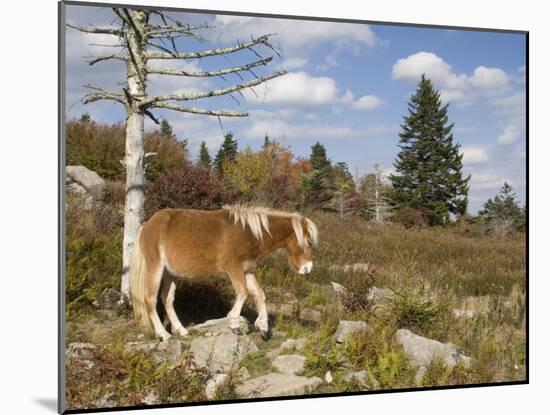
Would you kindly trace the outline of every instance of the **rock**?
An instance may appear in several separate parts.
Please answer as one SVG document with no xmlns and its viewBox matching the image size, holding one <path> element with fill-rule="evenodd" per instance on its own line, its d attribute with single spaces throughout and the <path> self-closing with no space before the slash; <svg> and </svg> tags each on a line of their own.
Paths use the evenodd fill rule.
<svg viewBox="0 0 550 415">
<path fill-rule="evenodd" d="M 368 380 L 369 380 L 368 373 L 365 369 L 360 371 L 350 371 L 345 374 L 343 378 L 344 382 L 351 382 L 355 381 L 361 385 L 366 389 L 370 388 L 369 387 Z"/>
<path fill-rule="evenodd" d="M 333 265 L 329 267 L 330 272 L 331 271 L 344 272 L 368 272 L 371 268 L 369 264 L 367 263 L 356 263 L 352 264 L 338 265 Z"/>
<path fill-rule="evenodd" d="M 282 316 L 291 317 L 295 316 L 297 312 L 297 302 L 290 302 L 288 303 L 269 303 L 267 306 L 268 310 L 273 314 Z"/>
<path fill-rule="evenodd" d="M 275 358 L 272 363 L 272 366 L 282 373 L 294 375 L 304 370 L 306 360 L 304 356 L 296 354 L 290 354 L 288 355 L 280 355 Z"/>
<path fill-rule="evenodd" d="M 94 200 L 92 196 L 88 194 L 84 187 L 76 183 L 71 183 L 66 187 L 67 195 L 72 195 L 79 199 L 81 205 L 84 210 L 91 210 L 94 204 Z"/>
<path fill-rule="evenodd" d="M 389 293 L 387 291 L 373 286 L 369 291 L 367 298 L 372 301 L 376 302 L 380 302 L 385 300 L 389 297 L 390 297 Z"/>
<path fill-rule="evenodd" d="M 210 336 L 222 334 L 232 333 L 231 329 L 230 329 L 227 317 L 223 318 L 208 320 L 203 323 L 190 327 L 190 331 L 195 331 L 201 334 L 206 336 Z M 248 333 L 248 322 L 245 318 L 241 316 L 239 324 L 241 329 L 244 333 Z"/>
<path fill-rule="evenodd" d="M 427 371 L 427 367 L 425 366 L 420 366 L 417 371 L 414 379 L 416 384 L 419 385 L 421 384 L 426 371 Z"/>
<path fill-rule="evenodd" d="M 280 345 L 279 349 L 282 351 L 290 350 L 294 350 L 298 352 L 304 352 L 307 341 L 308 340 L 305 338 L 299 338 L 297 339 L 289 339 L 285 341 Z"/>
<path fill-rule="evenodd" d="M 456 318 L 467 318 L 469 319 L 474 317 L 476 313 L 472 310 L 460 309 L 454 309 L 453 312 L 453 316 Z"/>
<path fill-rule="evenodd" d="M 211 400 L 215 398 L 218 388 L 228 379 L 228 374 L 222 373 L 218 373 L 220 374 L 215 374 L 212 378 L 207 381 L 205 389 L 205 394 L 207 399 Z"/>
<path fill-rule="evenodd" d="M 94 171 L 90 170 L 83 166 L 66 166 L 66 175 L 75 182 L 82 186 L 83 188 L 97 200 L 102 199 L 105 188 L 105 183 L 103 179 Z"/>
<path fill-rule="evenodd" d="M 237 377 L 240 381 L 244 381 L 250 379 L 251 377 L 251 376 L 247 368 L 245 367 L 241 367 L 237 373 Z"/>
<path fill-rule="evenodd" d="M 66 349 L 66 359 L 81 360 L 93 360 L 97 346 L 91 343 L 73 342 L 75 343 L 70 343 Z"/>
<path fill-rule="evenodd" d="M 146 405 L 153 405 L 161 403 L 160 401 L 160 397 L 153 391 L 148 391 L 144 396 L 142 399 L 142 403 Z"/>
<path fill-rule="evenodd" d="M 334 380 L 330 370 L 328 371 L 327 371 L 325 375 L 325 379 L 326 383 L 330 384 L 330 383 L 334 382 L 332 381 Z"/>
<path fill-rule="evenodd" d="M 299 317 L 301 320 L 309 322 L 318 323 L 321 321 L 322 314 L 321 311 L 314 309 L 309 308 L 305 308 L 301 310 L 300 309 Z"/>
<path fill-rule="evenodd" d="M 335 333 L 334 338 L 337 343 L 344 343 L 348 341 L 350 337 L 358 333 L 368 331 L 369 327 L 366 322 L 362 321 L 351 321 L 341 320 Z"/>
<path fill-rule="evenodd" d="M 443 343 L 417 335 L 406 329 L 399 329 L 396 333 L 396 340 L 403 348 L 405 354 L 413 366 L 420 367 L 427 367 L 437 359 L 441 359 L 449 369 L 462 362 L 466 367 L 471 364 L 472 359 L 459 353 L 457 348 L 454 344 L 448 343 Z"/>
<path fill-rule="evenodd" d="M 124 350 L 125 353 L 131 353 L 140 352 L 150 354 L 157 363 L 162 363 L 167 361 L 172 364 L 177 364 L 182 356 L 184 348 L 183 342 L 173 338 L 170 339 L 165 341 L 131 342 L 126 343 Z"/>
<path fill-rule="evenodd" d="M 335 293 L 342 295 L 346 293 L 347 289 L 342 285 L 336 282 L 331 282 L 332 287 Z"/>
<path fill-rule="evenodd" d="M 237 387 L 235 391 L 237 396 L 242 398 L 272 397 L 281 396 L 303 395 L 310 392 L 322 384 L 322 380 L 316 376 L 311 378 L 281 373 L 271 373 L 266 375 L 250 379 Z"/>
<path fill-rule="evenodd" d="M 257 346 L 245 335 L 238 335 L 231 332 L 205 337 L 199 337 L 191 342 L 190 352 L 192 353 L 195 362 L 198 366 L 207 368 L 213 373 L 220 373 L 228 372 L 237 366 L 244 357 L 249 354 L 258 351 Z"/>
<path fill-rule="evenodd" d="M 289 339 L 283 342 L 279 347 L 274 349 L 267 352 L 266 355 L 269 359 L 273 359 L 277 356 L 282 353 L 291 351 L 302 352 L 304 351 L 307 342 L 307 338 L 301 338 L 297 339 Z"/>
<path fill-rule="evenodd" d="M 114 392 L 109 392 L 111 393 L 107 393 L 101 397 L 93 401 L 92 401 L 90 406 L 93 408 L 104 408 L 115 407 L 117 406 L 117 402 L 115 398 L 116 396 Z"/>
<path fill-rule="evenodd" d="M 93 302 L 94 307 L 101 309 L 113 310 L 117 310 L 119 307 L 119 301 L 121 297 L 121 293 L 113 288 L 106 288 L 100 295 L 97 300 Z"/>
</svg>

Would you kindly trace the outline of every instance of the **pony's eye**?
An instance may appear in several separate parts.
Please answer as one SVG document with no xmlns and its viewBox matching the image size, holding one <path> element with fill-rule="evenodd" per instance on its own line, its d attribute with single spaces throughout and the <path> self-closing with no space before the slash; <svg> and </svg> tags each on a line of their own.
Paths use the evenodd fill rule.
<svg viewBox="0 0 550 415">
<path fill-rule="evenodd" d="M 312 241 L 310 240 L 308 240 L 306 241 L 307 245 L 311 247 L 312 245 Z"/>
</svg>

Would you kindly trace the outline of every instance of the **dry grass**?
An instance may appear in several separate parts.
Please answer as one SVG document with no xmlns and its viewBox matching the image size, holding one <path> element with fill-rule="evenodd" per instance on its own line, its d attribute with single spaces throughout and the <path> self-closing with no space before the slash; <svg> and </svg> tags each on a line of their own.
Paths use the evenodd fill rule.
<svg viewBox="0 0 550 415">
<path fill-rule="evenodd" d="M 284 315 L 272 311 L 274 330 L 285 332 L 287 337 L 308 337 L 306 374 L 324 377 L 328 369 L 333 373 L 334 383 L 320 387 L 319 392 L 339 392 L 359 389 L 359 385 L 343 381 L 344 366 L 368 371 L 370 388 L 379 389 L 417 387 L 414 378 L 415 370 L 409 366 L 401 348 L 395 341 L 395 330 L 405 328 L 440 341 L 453 343 L 475 360 L 471 368 L 457 367 L 449 371 L 438 361 L 428 368 L 422 386 L 512 381 L 525 379 L 525 300 L 525 238 L 521 235 L 511 238 L 496 238 L 482 235 L 465 227 L 406 229 L 397 225 L 377 225 L 357 218 L 341 219 L 329 214 L 311 213 L 309 217 L 318 225 L 321 236 L 313 273 L 306 277 L 300 276 L 290 270 L 284 255 L 278 254 L 264 260 L 255 273 L 270 303 L 296 303 L 298 308 L 309 307 L 323 310 L 321 321 L 313 324 L 302 321 L 295 309 Z M 152 364 L 145 355 L 129 357 L 119 353 L 122 343 L 136 339 L 139 331 L 133 324 L 119 318 L 103 321 L 100 315 L 88 312 L 67 313 L 69 341 L 87 341 L 103 346 L 98 367 L 105 370 L 84 375 L 70 367 L 67 386 L 70 407 L 84 407 L 92 405 L 108 391 L 120 405 L 138 402 L 145 391 L 154 390 L 164 403 L 203 399 L 204 374 L 199 371 L 161 368 Z M 179 312 L 186 323 L 219 317 L 226 313 L 231 303 L 231 287 L 219 283 L 186 287 L 179 296 Z M 329 284 L 333 280 L 359 293 L 373 285 L 396 292 L 382 314 L 375 313 L 369 302 L 363 302 L 360 294 L 351 296 L 347 307 L 340 307 Z M 346 347 L 338 346 L 331 340 L 339 319 L 365 319 L 373 329 L 368 335 L 355 337 Z M 254 375 L 265 373 L 271 364 L 264 354 L 279 345 L 280 339 L 264 343 L 252 336 L 261 349 L 242 363 Z M 368 262 L 375 271 L 346 273 L 331 270 L 329 266 Z M 475 312 L 474 318 L 454 318 L 452 309 L 467 309 Z M 75 308 L 85 305 L 75 300 Z M 86 237 L 80 234 L 75 236 L 79 240 Z M 99 256 L 106 257 L 103 247 Z M 197 309 L 188 304 L 201 304 Z"/>
</svg>

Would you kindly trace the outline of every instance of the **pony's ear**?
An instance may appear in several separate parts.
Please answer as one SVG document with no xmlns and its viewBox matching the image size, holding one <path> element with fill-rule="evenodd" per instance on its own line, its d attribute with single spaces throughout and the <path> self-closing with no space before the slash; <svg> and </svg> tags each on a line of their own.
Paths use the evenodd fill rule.
<svg viewBox="0 0 550 415">
<path fill-rule="evenodd" d="M 305 219 L 307 230 L 311 238 L 313 247 L 318 245 L 318 229 L 314 223 L 309 219 Z"/>
</svg>

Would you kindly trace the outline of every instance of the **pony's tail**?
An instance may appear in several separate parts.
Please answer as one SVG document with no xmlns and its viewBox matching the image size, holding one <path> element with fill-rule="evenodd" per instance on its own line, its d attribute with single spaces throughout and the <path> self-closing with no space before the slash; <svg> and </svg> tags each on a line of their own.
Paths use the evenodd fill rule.
<svg viewBox="0 0 550 415">
<path fill-rule="evenodd" d="M 152 328 L 151 323 L 148 315 L 147 308 L 145 303 L 146 267 L 140 245 L 141 227 L 137 236 L 130 267 L 130 288 L 134 318 L 134 319 L 148 331 Z"/>
</svg>

